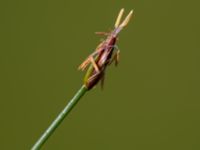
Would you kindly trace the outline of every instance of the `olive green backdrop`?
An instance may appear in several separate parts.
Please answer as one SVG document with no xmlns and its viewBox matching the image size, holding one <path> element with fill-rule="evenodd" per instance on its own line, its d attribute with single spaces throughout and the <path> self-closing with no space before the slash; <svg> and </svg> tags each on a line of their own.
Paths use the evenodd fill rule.
<svg viewBox="0 0 200 150">
<path fill-rule="evenodd" d="M 86 94 L 77 106 L 64 121 L 45 145 L 44 150 L 123 150 L 200 150 L 200 67 L 200 19 L 200 2 L 196 0 L 185 1 L 171 0 L 162 1 L 158 0 L 115 0 L 104 0 L 98 1 L 88 0 L 80 1 L 72 0 L 16 1 L 0 1 L 0 4 L 0 77 L 0 150 L 25 150 L 29 149 L 57 115 L 81 85 L 84 73 L 77 71 L 78 66 L 94 49 L 101 39 L 93 33 L 97 31 L 107 31 L 112 28 L 119 10 L 124 7 L 126 12 L 135 9 L 135 17 L 120 35 L 118 45 L 121 50 L 121 59 L 118 67 L 110 66 L 107 71 L 106 81 L 104 91 L 100 90 L 99 86 Z"/>
</svg>

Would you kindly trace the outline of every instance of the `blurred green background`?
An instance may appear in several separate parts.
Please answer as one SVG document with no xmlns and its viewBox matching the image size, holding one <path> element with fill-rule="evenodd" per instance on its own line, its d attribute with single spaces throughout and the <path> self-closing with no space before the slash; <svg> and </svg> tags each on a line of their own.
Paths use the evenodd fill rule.
<svg viewBox="0 0 200 150">
<path fill-rule="evenodd" d="M 78 66 L 93 50 L 99 42 L 100 38 L 93 33 L 97 31 L 107 31 L 112 28 L 119 10 L 124 6 L 126 13 L 133 9 L 135 10 L 135 17 L 120 35 L 118 45 L 121 50 L 121 59 L 118 67 L 110 66 L 107 71 L 105 87 L 103 91 L 98 87 L 87 93 L 44 146 L 43 150 L 77 150 L 81 149 L 94 150 L 180 150 L 200 150 L 200 59 L 200 12 L 199 8 L 200 2 L 196 0 L 185 1 L 175 0 L 162 1 L 158 0 L 130 0 L 124 1 L 120 0 L 82 1 L 71 0 L 17 1 L 0 1 L 0 36 L 1 40 L 0 49 L 0 116 L 1 120 L 0 127 L 0 150 L 25 150 L 30 148 L 44 131 L 82 84 L 84 73 L 76 71 Z"/>
</svg>

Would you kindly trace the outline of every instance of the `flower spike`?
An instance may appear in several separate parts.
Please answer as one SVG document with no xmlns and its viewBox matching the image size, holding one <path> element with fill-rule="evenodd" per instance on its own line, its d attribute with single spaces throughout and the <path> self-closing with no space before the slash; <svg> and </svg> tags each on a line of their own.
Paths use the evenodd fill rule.
<svg viewBox="0 0 200 150">
<path fill-rule="evenodd" d="M 86 59 L 79 67 L 80 70 L 84 70 L 87 68 L 88 68 L 86 74 L 84 78 L 84 83 L 88 90 L 92 89 L 99 81 L 101 82 L 101 86 L 103 86 L 106 70 L 107 67 L 114 62 L 115 62 L 115 65 L 117 65 L 119 61 L 119 54 L 120 50 L 119 50 L 117 45 L 116 45 L 118 34 L 129 22 L 132 16 L 133 12 L 133 10 L 130 11 L 123 21 L 121 21 L 123 16 L 124 10 L 124 8 L 123 8 L 119 11 L 114 27 L 115 27 L 112 31 L 108 33 L 104 32 L 95 32 L 100 35 L 105 35 L 108 37 L 100 43 L 96 48 L 94 52 L 87 57 Z"/>
</svg>

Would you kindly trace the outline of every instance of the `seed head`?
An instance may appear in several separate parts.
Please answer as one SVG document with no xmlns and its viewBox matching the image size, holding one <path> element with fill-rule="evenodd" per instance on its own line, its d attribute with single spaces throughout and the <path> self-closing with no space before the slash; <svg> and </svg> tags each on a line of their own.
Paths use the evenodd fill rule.
<svg viewBox="0 0 200 150">
<path fill-rule="evenodd" d="M 103 86 L 105 75 L 106 70 L 107 66 L 111 64 L 114 60 L 116 65 L 117 64 L 119 59 L 119 49 L 116 47 L 118 47 L 116 44 L 117 35 L 129 22 L 133 13 L 133 11 L 132 9 L 129 13 L 122 22 L 123 23 L 120 23 L 122 18 L 123 12 L 124 14 L 124 9 L 122 8 L 119 13 L 115 23 L 115 29 L 109 33 L 101 32 L 97 32 L 97 34 L 101 34 L 109 36 L 106 39 L 98 45 L 96 49 L 79 67 L 80 70 L 85 70 L 87 66 L 89 66 L 87 70 L 86 74 L 84 78 L 84 83 L 88 90 L 93 88 L 100 80 L 103 88 Z"/>
</svg>

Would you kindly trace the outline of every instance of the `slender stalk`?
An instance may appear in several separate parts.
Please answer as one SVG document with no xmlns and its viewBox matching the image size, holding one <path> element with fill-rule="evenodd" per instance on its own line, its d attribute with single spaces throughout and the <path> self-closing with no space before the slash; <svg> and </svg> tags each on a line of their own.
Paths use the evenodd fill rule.
<svg viewBox="0 0 200 150">
<path fill-rule="evenodd" d="M 69 102 L 66 106 L 60 113 L 52 123 L 42 135 L 37 141 L 34 145 L 31 150 L 39 150 L 42 146 L 48 139 L 53 133 L 55 130 L 60 124 L 73 108 L 78 102 L 83 95 L 87 92 L 87 89 L 85 85 L 83 85 L 74 96 Z"/>
</svg>

